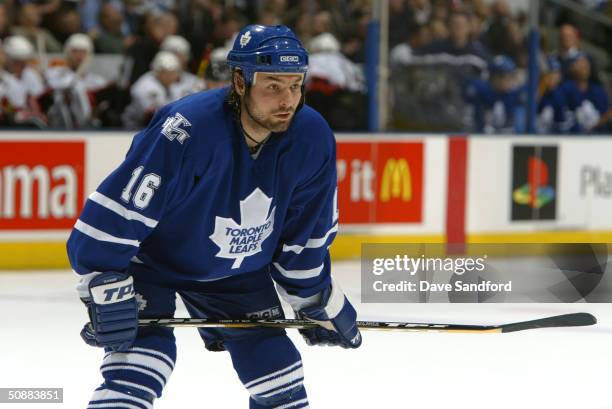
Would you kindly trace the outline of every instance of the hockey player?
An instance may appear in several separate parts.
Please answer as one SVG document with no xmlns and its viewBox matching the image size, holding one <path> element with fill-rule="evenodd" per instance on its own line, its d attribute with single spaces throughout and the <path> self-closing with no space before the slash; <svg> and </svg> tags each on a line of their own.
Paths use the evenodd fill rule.
<svg viewBox="0 0 612 409">
<path fill-rule="evenodd" d="M 161 108 L 145 129 L 136 135 L 123 163 L 90 196 L 67 243 L 70 262 L 80 277 L 78 292 L 87 306 L 91 322 L 81 333 L 90 345 L 106 347 L 101 369 L 104 380 L 91 399 L 89 408 L 151 408 L 153 400 L 161 395 L 174 366 L 177 351 L 171 328 L 137 327 L 138 317 L 173 317 L 176 293 L 182 298 L 191 316 L 216 319 L 250 317 L 284 317 L 274 284 L 300 317 L 313 320 L 320 326 L 301 332 L 309 344 L 330 344 L 354 349 L 362 344 L 354 309 L 330 274 L 331 265 L 328 250 L 338 228 L 335 150 L 334 135 L 322 117 L 304 103 L 303 83 L 309 55 L 288 27 L 254 25 L 241 30 L 227 58 L 232 71 L 232 86 L 194 94 Z M 250 394 L 250 408 L 307 408 L 308 403 L 303 383 L 304 374 L 300 354 L 283 329 L 222 329 L 199 330 L 208 350 L 229 351 L 236 373 Z"/>
<path fill-rule="evenodd" d="M 123 117 L 124 125 L 130 129 L 137 129 L 147 124 L 157 110 L 162 106 L 178 99 L 183 95 L 178 94 L 175 85 L 178 83 L 181 71 L 181 67 L 179 59 L 173 53 L 166 51 L 160 51 L 155 57 L 151 65 L 151 70 L 142 76 L 135 82 L 130 91 L 131 97 L 131 102 L 124 112 Z"/>
<path fill-rule="evenodd" d="M 45 78 L 53 94 L 53 105 L 48 109 L 49 123 L 52 127 L 73 129 L 93 126 L 93 111 L 95 107 L 95 94 L 102 89 L 109 85 L 109 81 L 103 77 L 88 70 L 93 55 L 93 41 L 85 34 L 77 33 L 68 38 L 64 47 L 64 61 L 58 61 L 45 71 Z"/>
<path fill-rule="evenodd" d="M 573 133 L 606 132 L 612 119 L 612 110 L 610 106 L 608 97 L 603 87 L 592 80 L 591 71 L 592 67 L 586 55 L 582 53 L 578 53 L 569 62 L 569 78 L 565 80 L 561 86 L 562 91 L 567 105 L 569 121 L 569 131 Z"/>
<path fill-rule="evenodd" d="M 202 79 L 188 71 L 188 65 L 191 55 L 191 49 L 190 45 L 185 38 L 177 35 L 170 35 L 163 40 L 160 49 L 163 51 L 173 52 L 179 59 L 181 66 L 181 70 L 178 81 L 171 85 L 172 93 L 178 97 L 182 97 L 202 90 L 206 88 L 206 84 Z"/>
<path fill-rule="evenodd" d="M 524 106 L 526 102 L 525 87 L 517 84 L 516 65 L 512 59 L 506 56 L 500 55 L 495 57 L 489 67 L 490 75 L 490 80 L 487 82 L 479 80 L 472 80 L 467 83 L 465 93 L 465 99 L 469 106 L 471 127 L 477 132 L 492 133 L 520 133 L 524 131 L 526 115 Z"/>
<path fill-rule="evenodd" d="M 538 102 L 538 133 L 563 133 L 567 131 L 567 109 L 564 95 L 560 86 L 562 77 L 561 65 L 558 59 L 554 56 L 548 56 L 546 59 L 546 71 L 543 73 L 540 88 L 541 96 Z"/>
<path fill-rule="evenodd" d="M 41 77 L 37 71 L 31 67 L 30 63 L 34 57 L 34 48 L 24 36 L 11 36 L 4 41 L 2 46 L 5 57 L 5 71 L 1 73 L 2 88 L 4 88 L 2 106 L 3 104 L 3 122 L 12 125 L 21 125 L 41 127 L 46 126 L 46 119 L 40 107 L 38 99 L 46 91 Z"/>
</svg>

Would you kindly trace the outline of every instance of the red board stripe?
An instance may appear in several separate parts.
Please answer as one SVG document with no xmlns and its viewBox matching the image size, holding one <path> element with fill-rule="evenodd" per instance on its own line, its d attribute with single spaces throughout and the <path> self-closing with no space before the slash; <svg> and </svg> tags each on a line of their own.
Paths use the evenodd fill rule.
<svg viewBox="0 0 612 409">
<path fill-rule="evenodd" d="M 447 212 L 446 227 L 447 243 L 454 245 L 448 252 L 462 252 L 464 248 L 466 236 L 465 231 L 466 206 L 467 188 L 467 158 L 468 140 L 467 136 L 450 136 L 449 141 L 448 164 L 447 187 Z"/>
</svg>

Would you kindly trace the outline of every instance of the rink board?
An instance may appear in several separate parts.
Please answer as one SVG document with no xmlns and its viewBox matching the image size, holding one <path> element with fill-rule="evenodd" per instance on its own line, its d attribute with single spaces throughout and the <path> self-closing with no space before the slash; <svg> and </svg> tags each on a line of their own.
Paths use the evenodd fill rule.
<svg viewBox="0 0 612 409">
<path fill-rule="evenodd" d="M 362 242 L 485 243 L 526 242 L 612 242 L 612 212 L 608 211 L 612 202 L 612 168 L 607 157 L 612 150 L 612 138 L 597 137 L 473 136 L 398 134 L 339 134 L 337 156 L 340 223 L 339 233 L 331 249 L 334 260 L 357 257 Z M 132 134 L 124 132 L 15 132 L 0 132 L 0 269 L 68 268 L 65 241 L 87 196 L 121 161 L 131 142 Z"/>
</svg>

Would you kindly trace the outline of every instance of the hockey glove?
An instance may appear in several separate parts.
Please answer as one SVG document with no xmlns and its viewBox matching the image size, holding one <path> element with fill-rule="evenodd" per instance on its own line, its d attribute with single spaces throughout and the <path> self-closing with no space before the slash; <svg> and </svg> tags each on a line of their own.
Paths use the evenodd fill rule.
<svg viewBox="0 0 612 409">
<path fill-rule="evenodd" d="M 133 278 L 126 274 L 118 272 L 105 272 L 93 278 L 88 285 L 90 297 L 81 299 L 88 308 L 90 323 L 86 324 L 81 332 L 81 336 L 87 344 L 99 347 L 107 347 L 114 351 L 126 351 L 133 343 L 137 334 L 138 324 L 138 308 L 133 285 Z"/>
<path fill-rule="evenodd" d="M 344 348 L 358 348 L 362 343 L 361 335 L 356 323 L 356 311 L 337 285 L 334 283 L 329 288 L 323 291 L 320 304 L 318 305 L 306 307 L 297 312 L 298 317 L 306 319 L 314 322 L 319 325 L 314 328 L 299 330 L 309 345 L 338 345 Z"/>
</svg>

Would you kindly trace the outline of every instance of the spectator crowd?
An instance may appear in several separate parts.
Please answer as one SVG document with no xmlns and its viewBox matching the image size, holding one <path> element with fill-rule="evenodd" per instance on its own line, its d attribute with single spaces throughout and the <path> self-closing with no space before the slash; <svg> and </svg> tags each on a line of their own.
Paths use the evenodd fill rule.
<svg viewBox="0 0 612 409">
<path fill-rule="evenodd" d="M 371 15 L 371 2 L 367 0 L 79 0 L 0 0 L 0 126 L 66 129 L 86 129 L 107 127 L 137 129 L 145 125 L 160 106 L 191 93 L 229 84 L 230 74 L 225 65 L 225 58 L 237 32 L 247 23 L 286 24 L 294 30 L 310 51 L 310 67 L 306 85 L 308 103 L 321 112 L 336 130 L 363 130 L 367 128 L 367 91 L 364 76 L 366 34 Z M 390 0 L 389 66 L 398 71 L 420 64 L 451 66 L 452 79 L 461 89 L 461 99 L 466 103 L 465 126 L 467 130 L 482 132 L 523 132 L 525 125 L 525 70 L 527 66 L 527 14 L 513 11 L 508 0 Z M 559 29 L 559 48 L 542 54 L 538 114 L 538 131 L 548 133 L 609 131 L 612 117 L 606 92 L 599 78 L 600 67 L 589 53 L 582 48 L 579 29 L 566 22 Z M 608 1 L 589 2 L 588 7 L 606 12 Z M 419 84 L 407 83 L 408 92 Z"/>
<path fill-rule="evenodd" d="M 462 114 L 464 130 L 487 133 L 521 133 L 526 131 L 527 115 L 527 103 L 528 25 L 525 11 L 514 12 L 506 0 L 483 1 L 479 0 L 449 1 L 412 0 L 391 0 L 390 65 L 395 72 L 400 74 L 409 67 L 425 70 L 442 65 L 450 67 L 448 71 L 455 85 L 461 89 L 461 101 L 446 100 L 447 107 Z M 561 21 L 558 28 L 558 47 L 552 49 L 544 37 L 539 58 L 540 80 L 537 97 L 537 131 L 541 133 L 594 133 L 612 131 L 612 114 L 607 93 L 600 77 L 600 71 L 593 56 L 583 47 L 579 28 L 570 22 Z M 603 11 L 609 2 L 599 1 L 591 6 Z M 402 104 L 411 90 L 409 86 L 399 98 L 397 104 Z"/>
</svg>

